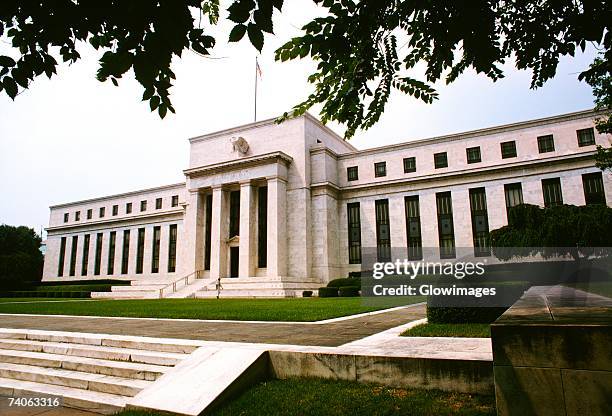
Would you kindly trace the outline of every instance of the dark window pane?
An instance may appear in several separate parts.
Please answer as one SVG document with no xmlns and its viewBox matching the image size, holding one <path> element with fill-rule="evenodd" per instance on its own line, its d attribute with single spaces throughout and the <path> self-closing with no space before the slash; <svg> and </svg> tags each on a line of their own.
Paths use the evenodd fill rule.
<svg viewBox="0 0 612 416">
<path fill-rule="evenodd" d="M 375 177 L 382 177 L 386 176 L 386 162 L 378 162 L 374 164 L 375 170 Z"/>
<path fill-rule="evenodd" d="M 169 226 L 169 235 L 168 268 L 168 272 L 172 273 L 176 271 L 176 258 L 177 236 L 177 225 L 173 224 Z"/>
<path fill-rule="evenodd" d="M 267 186 L 258 187 L 258 267 L 263 268 L 267 267 L 267 208 L 268 204 L 267 195 Z"/>
<path fill-rule="evenodd" d="M 481 156 L 480 147 L 474 147 L 470 148 L 466 149 L 467 162 L 468 164 L 481 162 Z"/>
<path fill-rule="evenodd" d="M 142 274 L 143 272 L 144 248 L 145 236 L 145 228 L 139 228 L 138 231 L 137 249 L 136 268 L 136 274 Z"/>
<path fill-rule="evenodd" d="M 594 172 L 596 173 L 583 174 L 582 176 L 583 186 L 585 198 L 585 202 L 587 205 L 596 204 L 606 204 L 605 192 L 603 185 L 602 172 Z"/>
<path fill-rule="evenodd" d="M 361 235 L 360 212 L 360 206 L 359 202 L 347 204 L 348 237 L 349 263 L 352 264 L 361 264 Z"/>
<path fill-rule="evenodd" d="M 550 179 L 542 179 L 542 186 L 544 202 L 545 207 L 549 207 L 563 204 L 562 191 L 561 187 L 560 178 L 554 178 Z"/>
<path fill-rule="evenodd" d="M 408 259 L 413 260 L 418 260 L 422 259 L 422 240 L 421 233 L 420 214 L 419 197 L 415 195 L 416 196 L 409 196 L 405 197 L 405 214 L 406 218 L 408 254 Z"/>
<path fill-rule="evenodd" d="M 350 181 L 358 180 L 358 168 L 357 166 L 353 166 L 351 167 L 347 167 L 347 180 Z"/>
<path fill-rule="evenodd" d="M 405 173 L 417 172 L 416 171 L 416 158 L 414 157 L 403 158 L 404 172 Z"/>
<path fill-rule="evenodd" d="M 58 263 L 58 277 L 59 277 L 63 276 L 64 268 L 65 257 L 66 243 L 66 237 L 61 237 L 60 249 Z"/>
<path fill-rule="evenodd" d="M 377 250 L 377 258 L 379 262 L 387 261 L 391 260 L 390 226 L 389 216 L 388 199 L 375 200 L 376 224 Z"/>
<path fill-rule="evenodd" d="M 161 229 L 160 225 L 153 228 L 153 239 L 152 254 L 151 273 L 159 273 L 159 261 L 160 249 Z"/>
<path fill-rule="evenodd" d="M 578 143 L 580 147 L 592 145 L 596 144 L 595 143 L 594 129 L 592 128 L 589 128 L 585 129 L 577 130 Z"/>
<path fill-rule="evenodd" d="M 109 243 L 108 250 L 109 248 L 108 258 L 108 262 L 107 266 L 108 274 L 111 275 L 114 273 L 115 254 L 116 248 L 116 231 L 115 233 L 114 231 L 110 233 L 109 239 Z"/>
<path fill-rule="evenodd" d="M 123 235 L 122 259 L 122 268 L 121 273 L 123 274 L 128 274 L 129 257 L 130 235 L 130 230 L 124 230 Z"/>
<path fill-rule="evenodd" d="M 434 164 L 436 169 L 440 168 L 444 168 L 448 167 L 447 153 L 445 152 L 441 152 L 443 153 L 438 153 L 434 154 Z"/>
<path fill-rule="evenodd" d="M 155 204 L 155 208 L 157 209 L 161 209 L 162 207 L 162 198 L 157 198 Z"/>
<path fill-rule="evenodd" d="M 539 153 L 543 153 L 552 152 L 555 150 L 554 144 L 554 140 L 553 135 L 548 135 L 544 136 L 541 136 L 537 138 L 538 143 L 538 147 Z"/>
<path fill-rule="evenodd" d="M 236 236 L 239 236 L 240 230 L 240 191 L 231 191 L 230 194 L 230 203 L 229 234 L 229 238 Z"/>
<path fill-rule="evenodd" d="M 454 229 L 453 218 L 451 194 L 450 192 L 442 192 L 436 194 L 436 199 L 438 223 L 440 254 L 440 258 L 452 258 L 456 257 L 455 248 Z"/>
<path fill-rule="evenodd" d="M 90 236 L 91 235 L 87 234 L 84 237 L 83 247 L 82 254 L 82 262 L 81 275 L 83 276 L 87 276 L 88 272 L 88 260 L 89 256 L 90 240 Z"/>
<path fill-rule="evenodd" d="M 516 157 L 517 156 L 516 147 L 516 142 L 514 141 L 507 141 L 509 142 L 504 142 L 500 143 L 502 157 L 503 159 Z"/>
<path fill-rule="evenodd" d="M 488 218 L 485 187 L 470 189 L 469 192 L 471 215 L 473 237 L 474 253 L 475 256 L 490 256 L 491 252 L 489 238 L 489 231 Z"/>
</svg>

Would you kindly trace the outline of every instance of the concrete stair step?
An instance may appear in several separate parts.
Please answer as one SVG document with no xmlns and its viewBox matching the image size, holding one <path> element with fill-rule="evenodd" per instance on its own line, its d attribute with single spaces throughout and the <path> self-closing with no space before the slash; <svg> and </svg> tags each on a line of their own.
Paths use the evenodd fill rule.
<svg viewBox="0 0 612 416">
<path fill-rule="evenodd" d="M 316 289 L 310 289 L 289 290 L 281 289 L 229 289 L 223 288 L 220 294 L 220 298 L 244 298 L 267 297 L 273 298 L 274 297 L 302 297 L 302 292 L 305 290 L 312 290 L 316 296 Z M 217 295 L 217 291 L 198 291 L 195 295 L 196 298 L 215 298 Z"/>
<path fill-rule="evenodd" d="M 110 415 L 122 410 L 125 406 L 126 401 L 126 397 L 118 395 L 111 394 L 55 385 L 4 378 L 0 378 L 0 394 L 8 396 L 25 396 L 29 395 L 44 396 L 63 396 L 63 406 Z"/>
<path fill-rule="evenodd" d="M 138 380 L 119 377 L 68 370 L 7 363 L 0 363 L 0 378 L 19 380 L 67 387 L 93 391 L 124 396 L 134 396 L 145 388 L 151 385 L 152 381 Z"/>
<path fill-rule="evenodd" d="M 46 353 L 95 358 L 107 360 L 122 361 L 167 366 L 171 366 L 175 365 L 182 360 L 187 357 L 187 354 L 152 351 L 114 347 L 58 342 L 45 341 L 0 339 L 0 349 L 4 349 Z"/>
<path fill-rule="evenodd" d="M 112 286 L 111 291 L 115 293 L 122 292 L 142 292 L 140 291 L 149 292 L 147 291 L 154 292 L 159 291 L 160 289 L 165 287 L 167 285 L 147 285 L 129 286 Z"/>
<path fill-rule="evenodd" d="M 114 292 L 91 292 L 91 298 L 100 299 L 159 299 L 159 291 L 136 291 Z"/>
<path fill-rule="evenodd" d="M 84 357 L 71 356 L 65 355 L 24 351 L 0 349 L 0 363 L 6 363 L 55 368 L 121 377 L 151 381 L 155 380 L 163 374 L 169 367 L 147 364 L 106 360 Z"/>
</svg>

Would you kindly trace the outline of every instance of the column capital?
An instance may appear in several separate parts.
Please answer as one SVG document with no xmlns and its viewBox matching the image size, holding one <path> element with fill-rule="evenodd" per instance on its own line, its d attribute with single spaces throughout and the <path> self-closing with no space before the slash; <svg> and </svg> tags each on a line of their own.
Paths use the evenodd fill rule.
<svg viewBox="0 0 612 416">
<path fill-rule="evenodd" d="M 246 179 L 239 181 L 239 183 L 240 187 L 249 186 L 253 185 L 252 184 L 252 180 L 250 179 Z"/>
<path fill-rule="evenodd" d="M 212 190 L 215 191 L 222 191 L 223 189 L 223 184 L 215 184 L 211 186 Z"/>
</svg>

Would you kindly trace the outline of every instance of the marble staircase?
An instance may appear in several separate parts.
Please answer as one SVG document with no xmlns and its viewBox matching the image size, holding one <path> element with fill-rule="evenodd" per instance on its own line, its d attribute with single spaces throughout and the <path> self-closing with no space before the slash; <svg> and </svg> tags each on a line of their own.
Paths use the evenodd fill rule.
<svg viewBox="0 0 612 416">
<path fill-rule="evenodd" d="M 221 289 L 219 292 L 219 298 L 239 298 L 272 297 L 302 297 L 304 291 L 308 290 L 313 292 L 313 296 L 316 296 L 318 290 L 323 284 L 315 280 L 306 280 L 287 277 L 249 277 L 245 278 L 221 278 Z M 213 298 L 217 297 L 217 291 L 214 284 L 195 293 L 195 298 Z"/>
</svg>

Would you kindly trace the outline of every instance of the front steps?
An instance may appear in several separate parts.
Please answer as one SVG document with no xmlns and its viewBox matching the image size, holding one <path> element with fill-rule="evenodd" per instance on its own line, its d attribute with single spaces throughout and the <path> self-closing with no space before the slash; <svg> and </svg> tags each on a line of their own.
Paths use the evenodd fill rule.
<svg viewBox="0 0 612 416">
<path fill-rule="evenodd" d="M 187 343 L 133 341 L 113 336 L 7 329 L 0 329 L 0 394 L 7 396 L 62 396 L 64 406 L 105 414 L 112 414 L 123 409 L 129 399 L 153 385 L 156 380 L 188 357 L 198 347 Z"/>
</svg>

